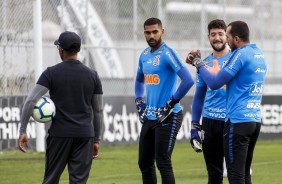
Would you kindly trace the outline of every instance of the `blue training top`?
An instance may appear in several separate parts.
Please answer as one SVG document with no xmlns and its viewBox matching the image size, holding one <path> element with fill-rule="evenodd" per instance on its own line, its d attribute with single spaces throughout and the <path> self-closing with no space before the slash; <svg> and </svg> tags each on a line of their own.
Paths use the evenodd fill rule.
<svg viewBox="0 0 282 184">
<path fill-rule="evenodd" d="M 211 90 L 210 88 L 207 88 L 204 105 L 203 112 L 203 117 L 224 121 L 226 116 L 226 84 L 219 89 L 215 90 Z M 203 60 L 205 64 L 212 67 L 213 65 L 213 60 L 217 60 L 220 68 L 224 68 L 223 67 L 227 62 L 231 55 L 231 51 L 229 53 L 220 58 L 216 58 L 211 54 Z M 199 87 L 207 87 L 207 85 L 201 76 L 202 75 L 197 74 L 197 81 L 196 86 Z"/>
<path fill-rule="evenodd" d="M 225 65 L 224 70 L 234 77 L 227 84 L 227 116 L 226 121 L 230 119 L 232 123 L 253 122 L 261 122 L 260 108 L 262 97 L 262 91 L 265 79 L 267 68 L 264 55 L 260 49 L 254 44 L 249 44 L 235 50 L 232 55 L 228 63 Z"/>
<path fill-rule="evenodd" d="M 157 120 L 155 113 L 159 107 L 163 107 L 170 98 L 174 95 L 176 100 L 180 100 L 188 91 L 193 84 L 193 80 L 190 74 L 186 68 L 183 62 L 175 51 L 164 42 L 159 48 L 152 53 L 150 47 L 146 48 L 140 55 L 137 73 L 135 92 L 135 97 L 143 96 L 143 92 L 139 84 L 145 83 L 146 87 L 146 102 L 147 106 L 146 111 L 147 118 L 150 120 Z M 176 103 L 172 112 L 176 113 L 182 110 L 180 103 Z M 179 75 L 182 80 L 187 81 L 177 87 L 177 79 Z"/>
</svg>

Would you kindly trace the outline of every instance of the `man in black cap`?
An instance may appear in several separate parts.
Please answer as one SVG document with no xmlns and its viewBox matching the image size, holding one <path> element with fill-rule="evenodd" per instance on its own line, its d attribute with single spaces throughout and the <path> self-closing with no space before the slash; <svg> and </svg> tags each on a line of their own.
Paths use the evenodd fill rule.
<svg viewBox="0 0 282 184">
<path fill-rule="evenodd" d="M 45 94 L 49 91 L 50 97 L 56 105 L 56 113 L 55 117 L 52 121 L 51 126 L 48 132 L 45 167 L 44 184 L 55 184 L 59 183 L 60 176 L 63 172 L 64 168 L 68 163 L 69 183 L 75 183 L 84 184 L 87 182 L 92 163 L 92 159 L 96 158 L 98 155 L 100 136 L 100 131 L 103 119 L 102 85 L 97 72 L 87 67 L 77 60 L 77 55 L 80 50 L 81 43 L 81 39 L 76 33 L 67 31 L 62 33 L 54 43 L 58 48 L 59 54 L 62 60 L 62 62 L 46 69 L 39 78 L 36 85 L 28 96 L 25 102 L 22 110 L 20 122 L 21 122 L 19 142 L 19 149 L 25 153 L 28 145 L 28 138 L 26 132 L 26 128 L 34 106 L 41 96 Z"/>
</svg>

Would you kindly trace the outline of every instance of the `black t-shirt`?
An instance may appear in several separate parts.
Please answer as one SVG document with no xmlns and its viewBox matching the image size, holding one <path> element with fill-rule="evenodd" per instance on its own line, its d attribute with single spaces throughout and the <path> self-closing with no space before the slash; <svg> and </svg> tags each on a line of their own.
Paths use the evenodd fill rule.
<svg viewBox="0 0 282 184">
<path fill-rule="evenodd" d="M 50 136 L 63 137 L 94 137 L 94 130 L 92 122 L 92 105 L 91 101 L 94 94 L 103 94 L 101 81 L 96 71 L 89 68 L 84 65 L 79 61 L 63 61 L 63 62 L 48 68 L 42 73 L 37 83 L 38 84 L 44 86 L 49 89 L 50 97 L 55 104 L 56 108 L 56 113 L 55 117 L 52 122 L 49 132 Z"/>
</svg>

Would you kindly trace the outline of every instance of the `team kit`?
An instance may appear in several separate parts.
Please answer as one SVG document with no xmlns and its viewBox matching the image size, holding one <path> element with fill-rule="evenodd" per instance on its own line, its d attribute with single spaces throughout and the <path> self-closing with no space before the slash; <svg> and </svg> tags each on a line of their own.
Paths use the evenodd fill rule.
<svg viewBox="0 0 282 184">
<path fill-rule="evenodd" d="M 181 101 L 195 84 L 195 91 L 192 103 L 192 116 L 190 136 L 191 149 L 198 153 L 203 153 L 207 171 L 207 182 L 211 184 L 223 184 L 224 165 L 226 163 L 228 182 L 232 184 L 251 184 L 251 166 L 256 143 L 258 138 L 261 126 L 261 117 L 260 108 L 263 95 L 263 89 L 267 68 L 264 54 L 258 46 L 250 42 L 250 31 L 246 22 L 238 20 L 227 24 L 222 19 L 214 19 L 207 24 L 208 33 L 207 38 L 211 46 L 211 53 L 203 58 L 200 49 L 195 48 L 187 51 L 187 56 L 185 60 L 181 59 L 177 52 L 163 40 L 165 30 L 160 19 L 154 17 L 146 19 L 143 26 L 145 39 L 148 45 L 140 54 L 134 85 L 135 103 L 141 127 L 138 152 L 138 163 L 143 184 L 157 184 L 157 172 L 160 172 L 161 184 L 173 184 L 177 183 L 173 170 L 172 155 L 176 141 L 177 135 L 182 125 L 183 113 Z M 99 157 L 99 149 L 103 119 L 103 92 L 102 85 L 98 72 L 83 65 L 77 58 L 77 54 L 80 50 L 81 40 L 77 34 L 69 31 L 64 31 L 54 43 L 57 47 L 62 62 L 54 66 L 49 67 L 42 73 L 33 89 L 25 101 L 21 116 L 21 124 L 19 142 L 19 148 L 22 152 L 26 152 L 28 141 L 26 129 L 29 118 L 33 117 L 39 122 L 53 121 L 49 130 L 48 130 L 45 173 L 43 183 L 59 183 L 61 174 L 67 163 L 70 183 L 87 183 L 93 159 Z M 196 73 L 191 73 L 187 66 L 195 67 Z M 41 97 L 49 92 L 50 97 Z"/>
</svg>

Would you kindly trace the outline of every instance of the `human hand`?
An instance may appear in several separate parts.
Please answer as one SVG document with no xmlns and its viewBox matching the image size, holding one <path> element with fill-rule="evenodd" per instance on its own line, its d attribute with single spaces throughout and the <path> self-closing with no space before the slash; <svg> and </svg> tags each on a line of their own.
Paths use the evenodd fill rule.
<svg viewBox="0 0 282 184">
<path fill-rule="evenodd" d="M 139 120 L 143 125 L 147 119 L 146 114 L 146 104 L 144 98 L 140 97 L 139 97 L 135 99 L 135 101 L 139 117 Z"/>
<path fill-rule="evenodd" d="M 213 67 L 211 67 L 207 65 L 205 65 L 206 69 L 211 73 L 214 75 L 215 75 L 219 72 L 220 68 L 217 60 L 213 60 Z"/>
<path fill-rule="evenodd" d="M 197 122 L 192 122 L 191 134 L 190 141 L 191 145 L 194 150 L 194 151 L 198 152 L 202 152 L 202 144 L 201 131 L 201 127 L 199 123 Z"/>
<path fill-rule="evenodd" d="M 166 104 L 166 105 L 158 109 L 156 113 L 157 118 L 159 122 L 161 122 L 165 120 L 171 113 L 173 109 L 175 104 L 179 102 L 180 101 L 175 101 L 173 98 L 173 96 Z"/>
<path fill-rule="evenodd" d="M 29 144 L 28 143 L 28 138 L 26 133 L 22 133 L 19 138 L 18 144 L 18 148 L 23 152 L 25 153 L 27 148 L 28 148 Z"/>
<path fill-rule="evenodd" d="M 99 143 L 94 143 L 93 146 L 93 159 L 99 158 L 98 157 L 99 153 L 98 155 L 99 151 Z"/>
<path fill-rule="evenodd" d="M 201 59 L 201 54 L 200 50 L 194 51 L 196 50 L 193 50 L 189 52 L 186 58 L 186 63 L 190 64 L 194 66 L 196 66 L 196 68 L 198 68 L 204 65 L 205 65 L 203 61 Z"/>
</svg>

